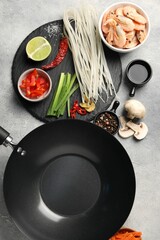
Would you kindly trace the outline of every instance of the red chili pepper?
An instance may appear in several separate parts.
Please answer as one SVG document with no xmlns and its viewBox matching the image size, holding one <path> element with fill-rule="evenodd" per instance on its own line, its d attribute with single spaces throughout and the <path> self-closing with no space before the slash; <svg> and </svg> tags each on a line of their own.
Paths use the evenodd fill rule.
<svg viewBox="0 0 160 240">
<path fill-rule="evenodd" d="M 74 119 L 76 118 L 76 112 L 72 113 L 70 113 L 71 118 Z"/>
<path fill-rule="evenodd" d="M 77 111 L 80 115 L 86 115 L 87 113 L 86 109 L 84 109 L 80 107 L 79 108 L 78 106 Z"/>
<path fill-rule="evenodd" d="M 46 65 L 42 66 L 43 71 L 44 70 L 47 70 L 55 67 L 60 64 L 63 60 L 67 52 L 68 48 L 68 41 L 66 37 L 62 37 L 61 41 L 60 39 L 59 50 L 56 56 L 52 62 Z"/>
<path fill-rule="evenodd" d="M 79 107 L 78 101 L 74 101 L 74 103 L 72 109 L 73 110 L 77 111 L 78 105 Z"/>
<path fill-rule="evenodd" d="M 72 109 L 71 107 L 70 114 L 71 118 L 75 119 L 76 117 L 76 113 L 80 114 L 81 115 L 86 115 L 87 113 L 86 109 L 81 108 L 79 105 L 77 100 L 75 101 L 74 102 Z"/>
</svg>

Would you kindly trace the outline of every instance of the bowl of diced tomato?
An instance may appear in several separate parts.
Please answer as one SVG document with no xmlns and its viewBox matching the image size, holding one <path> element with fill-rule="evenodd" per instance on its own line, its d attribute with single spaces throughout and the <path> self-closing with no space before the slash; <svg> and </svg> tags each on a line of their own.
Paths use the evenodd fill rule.
<svg viewBox="0 0 160 240">
<path fill-rule="evenodd" d="M 18 80 L 18 90 L 21 96 L 25 99 L 32 102 L 36 102 L 44 100 L 46 98 L 47 98 L 51 91 L 52 87 L 52 81 L 48 73 L 47 74 L 44 70 L 37 68 L 32 68 L 27 70 L 21 74 Z"/>
</svg>

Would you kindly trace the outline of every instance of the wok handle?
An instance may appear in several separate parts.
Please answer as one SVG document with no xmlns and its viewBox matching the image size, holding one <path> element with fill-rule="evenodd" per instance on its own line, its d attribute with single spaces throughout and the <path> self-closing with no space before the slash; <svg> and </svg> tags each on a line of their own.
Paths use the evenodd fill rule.
<svg viewBox="0 0 160 240">
<path fill-rule="evenodd" d="M 0 126 L 0 145 L 3 145 L 7 147 L 8 146 L 12 147 L 13 148 L 17 145 L 11 140 L 13 140 L 11 136 L 10 137 L 10 133 L 8 133 L 5 129 Z"/>
<path fill-rule="evenodd" d="M 0 145 L 2 145 L 10 134 L 3 128 L 0 126 Z"/>
</svg>

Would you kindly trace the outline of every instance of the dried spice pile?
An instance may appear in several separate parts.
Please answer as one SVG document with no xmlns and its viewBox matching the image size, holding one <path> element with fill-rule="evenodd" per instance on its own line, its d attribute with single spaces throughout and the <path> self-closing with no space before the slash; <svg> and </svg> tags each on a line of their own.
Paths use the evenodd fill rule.
<svg viewBox="0 0 160 240">
<path fill-rule="evenodd" d="M 117 131 L 119 126 L 119 122 L 115 114 L 110 112 L 111 113 L 107 112 L 102 112 L 104 113 L 99 114 L 96 119 L 95 122 L 96 125 L 104 129 L 111 134 L 115 134 Z"/>
</svg>

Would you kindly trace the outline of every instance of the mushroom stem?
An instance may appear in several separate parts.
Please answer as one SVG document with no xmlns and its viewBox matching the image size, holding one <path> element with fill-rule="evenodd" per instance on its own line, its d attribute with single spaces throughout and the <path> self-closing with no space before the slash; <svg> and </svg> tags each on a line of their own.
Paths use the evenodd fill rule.
<svg viewBox="0 0 160 240">
<path fill-rule="evenodd" d="M 120 116 L 119 118 L 121 125 L 121 126 L 118 133 L 119 133 L 119 135 L 123 138 L 128 138 L 134 134 L 134 131 L 131 129 L 126 125 L 127 123 L 124 116 Z"/>
</svg>

